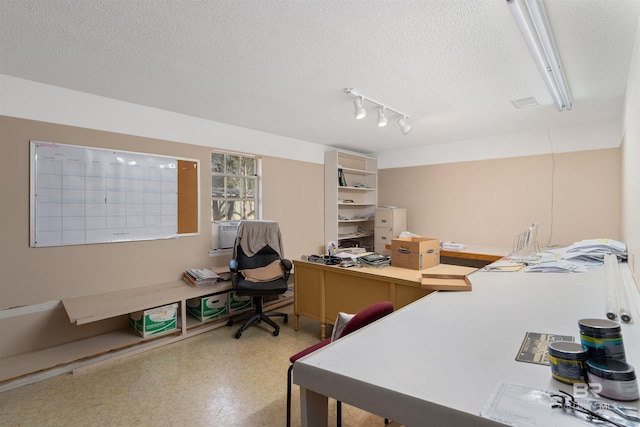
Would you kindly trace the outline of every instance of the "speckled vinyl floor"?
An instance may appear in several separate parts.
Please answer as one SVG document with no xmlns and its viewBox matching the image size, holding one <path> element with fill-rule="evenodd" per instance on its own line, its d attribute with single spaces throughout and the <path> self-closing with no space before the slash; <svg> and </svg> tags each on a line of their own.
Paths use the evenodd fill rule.
<svg viewBox="0 0 640 427">
<path fill-rule="evenodd" d="M 0 426 L 243 426 L 284 426 L 286 417 L 286 377 L 289 356 L 319 340 L 319 323 L 301 317 L 299 332 L 293 330 L 292 304 L 278 310 L 290 313 L 290 323 L 281 326 L 280 336 L 274 337 L 260 326 L 247 329 L 238 341 L 233 335 L 239 324 L 231 328 L 224 327 L 159 348 L 104 364 L 80 373 L 60 375 L 0 393 Z M 343 405 L 343 426 L 384 426 L 384 419 L 347 405 Z M 298 386 L 293 386 L 292 426 L 300 426 L 299 397 Z M 329 426 L 335 425 L 335 401 L 330 399 Z"/>
</svg>

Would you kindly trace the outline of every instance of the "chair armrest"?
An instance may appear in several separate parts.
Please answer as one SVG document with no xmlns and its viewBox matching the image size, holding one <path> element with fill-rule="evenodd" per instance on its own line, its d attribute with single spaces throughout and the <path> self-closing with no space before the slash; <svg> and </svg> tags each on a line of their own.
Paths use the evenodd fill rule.
<svg viewBox="0 0 640 427">
<path fill-rule="evenodd" d="M 291 261 L 288 259 L 281 259 L 281 264 L 283 269 L 288 272 L 292 269 L 293 266 Z"/>
<path fill-rule="evenodd" d="M 237 259 L 232 259 L 229 261 L 230 277 L 231 281 L 234 288 L 235 289 L 236 284 L 238 280 L 238 274 L 239 276 L 238 267 L 238 263 Z"/>
<path fill-rule="evenodd" d="M 286 281 L 290 280 L 289 279 L 291 270 L 293 266 L 292 267 L 292 262 L 288 259 L 281 258 L 281 265 L 285 273 L 283 279 Z"/>
</svg>

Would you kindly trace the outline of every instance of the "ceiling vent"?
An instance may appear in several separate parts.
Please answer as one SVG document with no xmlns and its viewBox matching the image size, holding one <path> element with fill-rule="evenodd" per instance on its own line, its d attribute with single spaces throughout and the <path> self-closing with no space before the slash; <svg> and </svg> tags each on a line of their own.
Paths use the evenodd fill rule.
<svg viewBox="0 0 640 427">
<path fill-rule="evenodd" d="M 514 106 L 519 109 L 528 108 L 540 105 L 535 97 L 527 97 L 529 98 L 524 98 L 516 100 L 511 101 Z"/>
</svg>

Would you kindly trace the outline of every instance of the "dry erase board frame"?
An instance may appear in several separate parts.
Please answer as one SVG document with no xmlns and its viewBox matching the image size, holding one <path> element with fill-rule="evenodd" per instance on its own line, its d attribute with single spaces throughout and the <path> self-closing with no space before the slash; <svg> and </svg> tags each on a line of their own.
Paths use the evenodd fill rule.
<svg viewBox="0 0 640 427">
<path fill-rule="evenodd" d="M 131 152 L 39 141 L 30 141 L 30 247 L 43 247 L 175 238 L 179 235 L 198 234 L 199 214 L 199 161 L 144 153 Z M 194 188 L 183 189 L 182 193 L 188 195 L 188 199 L 179 196 L 180 186 L 178 170 L 180 165 L 187 165 L 195 170 L 187 184 Z M 183 226 L 186 218 L 189 225 L 187 229 Z"/>
</svg>

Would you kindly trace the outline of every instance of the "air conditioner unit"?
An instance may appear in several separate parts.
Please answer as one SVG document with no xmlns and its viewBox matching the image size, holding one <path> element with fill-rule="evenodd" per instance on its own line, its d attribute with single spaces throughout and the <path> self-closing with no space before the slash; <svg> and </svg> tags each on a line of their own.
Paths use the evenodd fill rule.
<svg viewBox="0 0 640 427">
<path fill-rule="evenodd" d="M 219 222 L 219 249 L 233 248 L 237 234 L 238 228 L 241 221 L 235 221 L 231 222 Z"/>
</svg>

